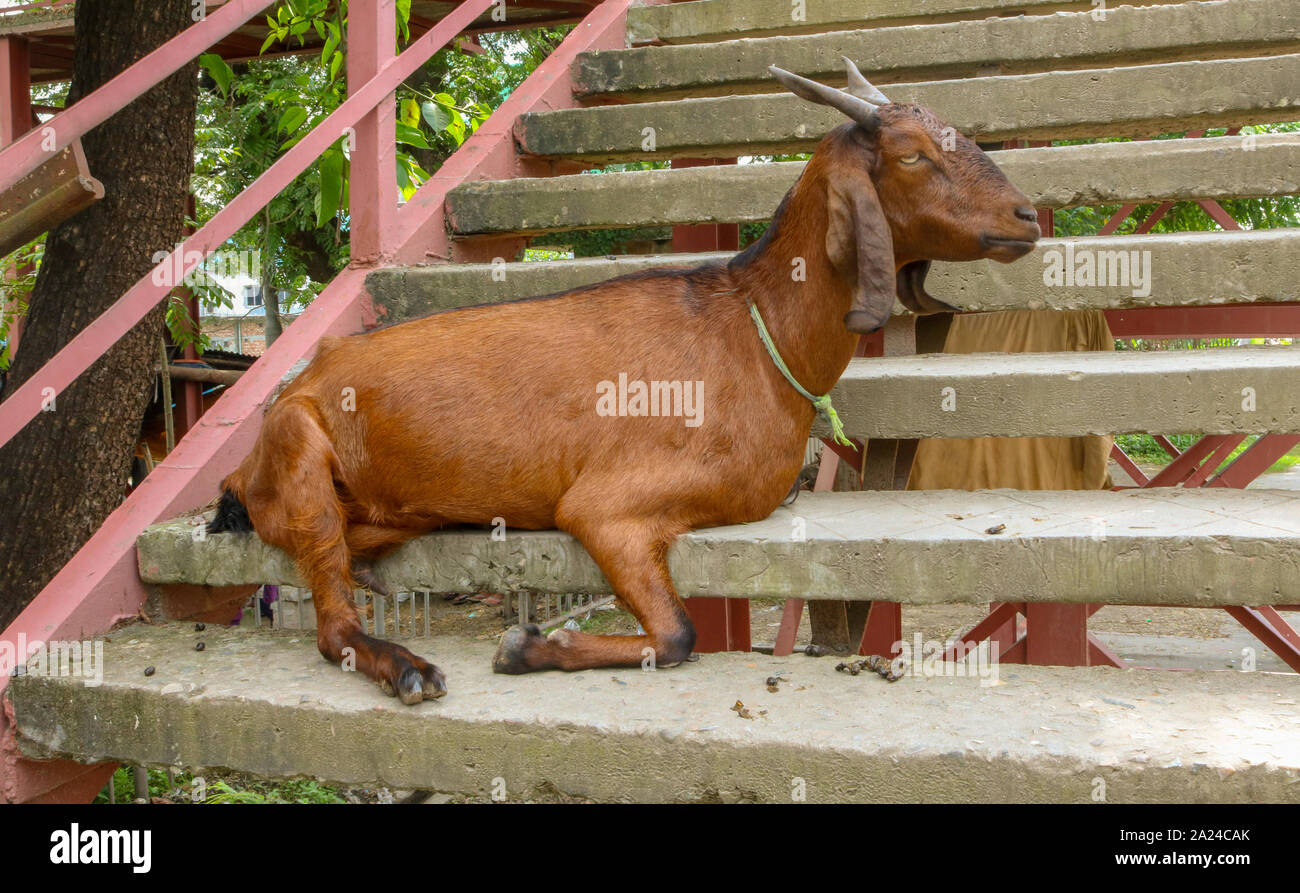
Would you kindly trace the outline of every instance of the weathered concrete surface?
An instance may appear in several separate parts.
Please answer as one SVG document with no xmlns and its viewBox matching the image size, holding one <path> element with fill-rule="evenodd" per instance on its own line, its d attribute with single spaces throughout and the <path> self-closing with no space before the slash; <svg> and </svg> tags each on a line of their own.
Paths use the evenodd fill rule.
<svg viewBox="0 0 1300 893">
<path fill-rule="evenodd" d="M 693 531 L 679 538 L 669 555 L 669 567 L 679 592 L 686 597 L 757 597 L 882 600 L 911 604 L 985 603 L 992 600 L 1162 605 L 1300 604 L 1300 491 L 1212 490 L 1139 490 L 1115 492 L 919 491 L 806 494 L 761 522 Z M 377 564 L 378 575 L 394 590 L 603 593 L 610 587 L 579 543 L 565 533 L 513 531 L 495 542 L 487 529 L 444 532 L 413 539 Z M 151 526 L 138 540 L 140 575 L 145 582 L 220 585 L 263 583 L 303 585 L 287 557 L 250 535 L 218 534 L 195 541 L 198 516 Z"/>
<path fill-rule="evenodd" d="M 448 195 L 448 222 L 455 234 L 533 233 L 582 229 L 769 220 L 782 198 L 802 174 L 804 162 L 783 162 L 505 180 L 469 182 Z M 1247 150 L 1240 137 L 1108 143 L 1063 147 L 993 151 L 989 155 L 1039 209 L 1119 203 L 1243 198 L 1300 194 L 1300 133 L 1258 135 Z"/>
<path fill-rule="evenodd" d="M 792 6 L 782 2 L 756 2 L 752 0 L 701 0 L 691 2 L 649 7 L 633 7 L 628 14 L 629 42 L 667 44 L 720 41 L 761 36 L 892 26 L 919 23 L 977 19 L 995 15 L 1038 14 L 1095 8 L 1091 0 L 820 0 L 805 4 L 804 18 L 798 21 L 792 14 Z M 1143 7 L 1149 0 L 1134 0 L 1124 5 Z M 1181 0 L 1153 0 L 1157 3 Z"/>
<path fill-rule="evenodd" d="M 1232 0 L 1228 2 L 1194 2 L 1138 8 L 1123 6 L 1109 7 L 1100 23 L 1091 10 L 1042 16 L 1018 16 L 949 23 L 835 32 L 804 36 L 736 40 L 699 45 L 606 50 L 581 54 L 574 63 L 575 92 L 585 96 L 608 95 L 631 100 L 773 91 L 770 64 L 830 83 L 844 84 L 843 55 L 855 60 L 873 83 L 880 85 L 903 81 L 1022 73 L 1244 56 L 1262 52 L 1294 52 L 1300 39 L 1300 6 L 1292 0 Z"/>
<path fill-rule="evenodd" d="M 656 267 L 689 265 L 731 257 L 728 253 L 665 255 L 630 255 L 547 262 L 509 262 L 497 266 L 501 274 L 494 277 L 492 264 L 442 264 L 413 267 L 382 267 L 366 276 L 366 287 L 372 296 L 379 319 L 386 323 L 398 322 L 432 313 L 482 303 L 504 301 L 559 292 L 626 274 Z"/>
<path fill-rule="evenodd" d="M 1142 137 L 1184 130 L 1294 120 L 1300 107 L 1300 53 L 1272 57 L 1177 63 L 890 85 L 889 96 L 895 102 L 912 101 L 928 107 L 959 131 L 986 140 L 1122 136 Z M 648 157 L 724 157 L 810 151 L 825 133 L 845 120 L 840 113 L 784 93 L 577 108 L 521 115 L 515 133 L 524 151 L 537 155 L 581 159 L 592 162 L 642 160 Z M 655 151 L 643 149 L 646 128 L 654 129 Z"/>
<path fill-rule="evenodd" d="M 207 650 L 195 653 L 193 628 L 178 626 L 119 629 L 105 647 L 104 683 L 95 688 L 71 678 L 16 677 L 9 686 L 19 746 L 28 756 L 122 761 L 195 770 L 231 769 L 263 776 L 309 776 L 331 782 L 490 795 L 503 779 L 507 800 L 557 792 L 607 801 L 788 801 L 802 778 L 808 802 L 1090 802 L 1100 777 L 1108 802 L 1300 802 L 1300 678 L 1290 674 L 999 667 L 997 685 L 984 686 L 974 677 L 906 677 L 892 685 L 877 677 L 838 674 L 831 659 L 711 653 L 696 663 L 648 673 L 635 669 L 504 677 L 489 672 L 493 642 L 410 641 L 448 674 L 449 696 L 406 708 L 365 680 L 321 661 L 312 637 L 213 628 L 202 635 Z M 763 680 L 780 672 L 786 680 L 774 694 Z M 731 709 L 738 699 L 755 715 L 747 721 Z"/>
<path fill-rule="evenodd" d="M 1300 300 L 1300 229 L 1043 240 L 1031 254 L 1011 265 L 985 261 L 969 263 L 935 263 L 927 282 L 929 292 L 969 312 L 1014 309 L 1111 309 L 1157 306 L 1183 306 Z M 636 255 L 534 263 L 508 263 L 498 268 L 505 276 L 494 276 L 491 264 L 452 264 L 380 269 L 366 278 L 382 319 L 390 323 L 469 305 L 559 292 L 648 268 L 726 260 L 728 253 Z M 1143 288 L 1078 284 L 1044 285 L 1044 271 L 1056 251 L 1064 264 L 1068 245 L 1073 244 L 1076 260 L 1090 252 L 1094 259 L 1112 257 L 1114 252 L 1140 252 L 1139 258 L 1149 258 L 1150 293 L 1134 295 Z M 895 313 L 906 312 L 896 303 Z"/>
<path fill-rule="evenodd" d="M 1300 348 L 1285 348 L 943 355 L 919 355 L 853 360 L 831 394 L 849 435 L 881 438 L 1065 436 L 1143 432 L 1157 434 L 1300 433 Z M 818 423 L 814 433 L 829 435 L 829 429 Z"/>
</svg>

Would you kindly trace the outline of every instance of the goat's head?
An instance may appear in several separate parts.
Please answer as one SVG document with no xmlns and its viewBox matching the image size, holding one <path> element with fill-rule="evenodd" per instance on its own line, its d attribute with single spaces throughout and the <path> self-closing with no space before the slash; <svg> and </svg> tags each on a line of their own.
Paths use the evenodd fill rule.
<svg viewBox="0 0 1300 893">
<path fill-rule="evenodd" d="M 844 322 L 848 330 L 866 334 L 881 327 L 891 315 L 895 294 L 910 311 L 924 314 L 956 309 L 926 294 L 923 283 L 932 260 L 961 261 L 989 258 L 1008 263 L 1028 253 L 1041 235 L 1036 214 L 1028 199 L 972 140 L 945 125 L 929 110 L 913 104 L 893 104 L 867 80 L 847 57 L 848 89 L 838 90 L 772 66 L 770 70 L 781 83 L 801 98 L 838 109 L 852 120 L 829 135 L 824 146 L 829 153 L 827 253 L 835 269 L 853 283 L 853 305 Z"/>
</svg>

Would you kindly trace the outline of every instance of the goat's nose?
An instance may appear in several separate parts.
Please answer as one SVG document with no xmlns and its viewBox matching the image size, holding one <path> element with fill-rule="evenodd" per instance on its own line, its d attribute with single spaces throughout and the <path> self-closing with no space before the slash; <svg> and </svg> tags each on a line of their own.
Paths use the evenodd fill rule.
<svg viewBox="0 0 1300 893">
<path fill-rule="evenodd" d="M 1031 207 L 1019 207 L 1014 212 L 1016 217 L 1028 222 L 1038 222 L 1038 215 L 1036 210 Z"/>
</svg>

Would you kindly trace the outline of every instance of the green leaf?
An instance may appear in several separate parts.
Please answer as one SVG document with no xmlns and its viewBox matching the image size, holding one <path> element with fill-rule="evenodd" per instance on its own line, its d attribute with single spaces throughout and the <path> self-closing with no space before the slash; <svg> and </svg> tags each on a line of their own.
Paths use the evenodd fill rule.
<svg viewBox="0 0 1300 893">
<path fill-rule="evenodd" d="M 401 104 L 401 109 L 400 122 L 405 124 L 410 127 L 418 127 L 419 123 L 421 110 L 419 104 L 413 98 L 407 98 Z"/>
<path fill-rule="evenodd" d="M 424 118 L 435 133 L 440 133 L 446 130 L 452 120 L 451 113 L 437 102 L 425 101 L 420 106 Z"/>
<path fill-rule="evenodd" d="M 200 63 L 218 85 L 224 96 L 228 96 L 234 75 L 233 71 L 230 67 L 219 55 L 212 53 L 204 53 L 199 58 Z"/>
<path fill-rule="evenodd" d="M 340 66 L 343 60 L 343 53 L 336 53 L 333 57 L 330 63 L 330 69 L 329 76 L 330 82 L 336 80 Z"/>
<path fill-rule="evenodd" d="M 334 53 L 338 46 L 339 42 L 335 35 L 331 32 L 325 41 L 320 58 L 323 65 L 329 60 Z"/>
<path fill-rule="evenodd" d="M 281 116 L 277 128 L 277 133 L 292 133 L 308 118 L 308 113 L 306 109 L 301 106 L 290 106 Z"/>
<path fill-rule="evenodd" d="M 410 38 L 409 27 L 409 21 L 411 6 L 411 0 L 396 0 L 395 6 L 397 27 L 400 38 L 402 42 L 409 42 Z"/>
<path fill-rule="evenodd" d="M 458 145 L 463 144 L 465 137 L 465 127 L 461 120 L 457 119 L 450 122 L 445 131 L 451 135 Z"/>
<path fill-rule="evenodd" d="M 396 136 L 397 142 L 423 149 L 430 149 L 428 141 L 419 129 L 411 126 L 399 121 L 396 124 Z"/>
<path fill-rule="evenodd" d="M 320 178 L 320 187 L 316 210 L 317 227 L 322 227 L 337 213 L 342 187 L 344 158 L 340 147 L 336 144 L 322 155 L 319 168 Z"/>
</svg>

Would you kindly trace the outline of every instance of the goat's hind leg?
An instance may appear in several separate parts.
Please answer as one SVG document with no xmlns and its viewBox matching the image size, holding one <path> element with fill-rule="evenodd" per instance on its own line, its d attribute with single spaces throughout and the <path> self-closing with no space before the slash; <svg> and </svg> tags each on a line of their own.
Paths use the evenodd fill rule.
<svg viewBox="0 0 1300 893">
<path fill-rule="evenodd" d="M 447 692 L 444 675 L 436 666 L 401 646 L 365 634 L 352 595 L 354 585 L 344 509 L 334 488 L 333 469 L 335 463 L 332 445 L 308 406 L 285 406 L 268 419 L 261 439 L 269 455 L 277 457 L 275 488 L 250 487 L 252 493 L 275 493 L 265 501 L 250 500 L 247 504 L 259 533 L 269 544 L 283 547 L 293 558 L 312 593 L 317 619 L 318 649 L 327 660 L 356 670 L 374 681 L 388 694 L 397 696 L 407 705 L 441 697 Z"/>
<path fill-rule="evenodd" d="M 673 586 L 665 558 L 670 538 L 650 523 L 639 519 L 620 522 L 604 521 L 564 525 L 585 546 L 623 602 L 632 610 L 645 631 L 645 635 L 593 635 L 559 628 L 545 637 L 534 624 L 512 627 L 503 636 L 492 664 L 495 673 L 518 674 L 547 669 L 577 670 L 609 666 L 641 666 L 668 667 L 689 659 L 695 640 L 695 630 Z"/>
</svg>

